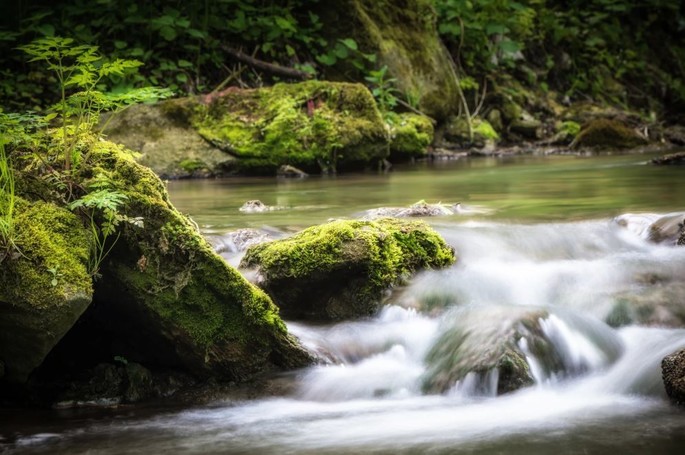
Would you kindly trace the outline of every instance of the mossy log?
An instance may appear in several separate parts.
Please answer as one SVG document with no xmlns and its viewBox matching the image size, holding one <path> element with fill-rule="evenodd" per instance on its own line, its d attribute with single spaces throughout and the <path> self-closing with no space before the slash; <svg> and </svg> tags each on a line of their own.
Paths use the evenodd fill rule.
<svg viewBox="0 0 685 455">
<path fill-rule="evenodd" d="M 309 228 L 289 238 L 265 243 L 251 247 L 241 263 L 241 267 L 256 267 L 261 277 L 258 284 L 266 290 L 280 308 L 284 317 L 299 319 L 326 320 L 339 320 L 371 315 L 380 307 L 384 291 L 418 269 L 447 266 L 455 260 L 454 250 L 446 244 L 442 238 L 424 222 L 386 218 L 375 221 L 359 221 L 341 220 Z"/>
</svg>

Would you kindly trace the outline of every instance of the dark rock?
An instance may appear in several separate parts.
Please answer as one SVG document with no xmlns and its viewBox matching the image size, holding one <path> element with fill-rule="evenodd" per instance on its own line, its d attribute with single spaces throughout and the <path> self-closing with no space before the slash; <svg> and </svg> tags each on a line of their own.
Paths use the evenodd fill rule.
<svg viewBox="0 0 685 455">
<path fill-rule="evenodd" d="M 571 145 L 573 149 L 583 148 L 606 149 L 629 149 L 648 144 L 648 140 L 639 133 L 622 122 L 604 118 L 599 118 L 584 125 L 580 132 Z"/>
<path fill-rule="evenodd" d="M 379 309 L 384 291 L 407 275 L 420 268 L 443 267 L 455 261 L 454 252 L 435 231 L 423 222 L 392 219 L 383 219 L 375 221 L 336 221 L 306 229 L 290 238 L 266 243 L 251 247 L 243 259 L 240 267 L 256 267 L 259 274 L 258 284 L 268 292 L 280 308 L 284 317 L 296 319 L 338 320 L 370 315 Z"/>
<path fill-rule="evenodd" d="M 665 128 L 663 131 L 663 138 L 676 145 L 685 146 L 685 126 L 679 125 L 676 125 Z"/>
<path fill-rule="evenodd" d="M 677 152 L 679 153 L 674 153 L 655 158 L 651 160 L 651 164 L 662 165 L 685 165 L 685 152 Z"/>
<path fill-rule="evenodd" d="M 662 371 L 662 377 L 667 395 L 674 404 L 685 406 L 685 350 L 681 350 L 664 358 L 661 365 Z"/>
</svg>

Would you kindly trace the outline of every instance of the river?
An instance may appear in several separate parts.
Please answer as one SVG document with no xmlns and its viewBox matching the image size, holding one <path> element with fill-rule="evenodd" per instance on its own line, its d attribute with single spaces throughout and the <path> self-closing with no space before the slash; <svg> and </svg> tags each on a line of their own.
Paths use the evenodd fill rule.
<svg viewBox="0 0 685 455">
<path fill-rule="evenodd" d="M 140 453 L 233 454 L 449 453 L 460 454 L 682 454 L 685 447 L 685 413 L 667 404 L 661 383 L 660 360 L 685 345 L 685 329 L 629 324 L 614 328 L 604 323 L 616 310 L 617 301 L 638 296 L 642 305 L 658 300 L 662 307 L 682 314 L 685 295 L 685 249 L 646 242 L 640 223 L 649 216 L 685 210 L 685 183 L 682 168 L 650 166 L 645 155 L 589 157 L 570 156 L 486 158 L 400 167 L 387 174 L 366 174 L 296 180 L 234 178 L 218 180 L 168 182 L 171 199 L 182 212 L 189 214 L 216 245 L 229 230 L 254 227 L 276 238 L 332 218 L 350 218 L 379 206 L 406 206 L 418 201 L 462 203 L 463 213 L 428 220 L 458 252 L 459 262 L 446 270 L 422 272 L 391 295 L 384 309 L 374 318 L 329 325 L 288 322 L 289 329 L 313 350 L 326 353 L 333 362 L 296 373 L 294 392 L 287 396 L 247 401 L 222 400 L 186 408 L 141 406 L 97 413 L 24 412 L 0 429 L 0 449 L 11 453 L 128 454 Z M 438 393 L 425 393 L 425 385 L 446 360 L 438 345 L 453 343 L 454 333 L 486 334 L 483 344 L 500 335 L 523 314 L 540 314 L 540 330 L 558 357 L 552 372 L 533 352 L 526 356 L 536 384 L 513 393 L 496 397 L 498 374 L 469 375 Z M 262 213 L 241 213 L 238 207 L 251 198 L 283 209 Z M 230 263 L 237 264 L 242 253 L 228 248 L 222 254 Z M 614 221 L 615 216 L 630 214 L 627 228 Z"/>
</svg>

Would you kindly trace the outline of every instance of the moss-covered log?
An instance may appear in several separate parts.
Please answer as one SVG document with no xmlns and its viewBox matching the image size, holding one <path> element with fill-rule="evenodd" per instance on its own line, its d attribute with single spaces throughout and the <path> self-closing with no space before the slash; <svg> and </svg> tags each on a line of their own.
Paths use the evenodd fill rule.
<svg viewBox="0 0 685 455">
<path fill-rule="evenodd" d="M 261 275 L 260 285 L 269 293 L 280 308 L 285 317 L 301 319 L 336 320 L 371 315 L 379 308 L 383 292 L 404 277 L 421 268 L 442 267 L 449 265 L 455 260 L 454 252 L 435 231 L 424 222 L 388 218 L 375 221 L 337 221 L 309 228 L 287 239 L 269 242 L 251 247 L 241 263 L 241 267 L 257 267 Z"/>
</svg>

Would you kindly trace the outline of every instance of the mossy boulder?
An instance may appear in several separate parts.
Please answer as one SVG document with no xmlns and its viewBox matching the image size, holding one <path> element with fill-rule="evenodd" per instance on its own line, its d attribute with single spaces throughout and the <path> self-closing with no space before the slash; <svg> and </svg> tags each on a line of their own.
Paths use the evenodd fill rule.
<svg viewBox="0 0 685 455">
<path fill-rule="evenodd" d="M 265 243 L 251 247 L 243 259 L 241 267 L 257 267 L 260 277 L 258 284 L 269 293 L 280 308 L 284 317 L 298 319 L 323 320 L 338 320 L 371 315 L 380 307 L 383 294 L 387 289 L 418 269 L 443 267 L 455 262 L 454 252 L 435 231 L 423 222 L 387 218 L 374 221 L 360 221 L 340 220 L 309 228 L 289 238 Z"/>
<path fill-rule="evenodd" d="M 138 164 L 124 148 L 110 142 L 94 140 L 90 145 L 90 165 L 82 167 L 78 176 L 86 185 L 90 177 L 106 176 L 115 188 L 128 198 L 121 212 L 130 218 L 142 217 L 144 227 L 129 224 L 121 225 L 121 235 L 100 269 L 102 276 L 97 282 L 93 306 L 88 312 L 88 323 L 108 333 L 111 352 L 147 366 L 152 365 L 179 369 L 197 376 L 211 376 L 226 380 L 242 381 L 268 369 L 301 367 L 309 362 L 309 355 L 289 336 L 276 308 L 266 294 L 248 282 L 216 254 L 191 221 L 171 205 L 163 182 L 149 169 Z"/>
<path fill-rule="evenodd" d="M 365 168 L 388 156 L 388 138 L 386 128 L 371 93 L 361 84 L 309 81 L 296 84 L 277 84 L 272 87 L 249 90 L 229 90 L 213 98 L 196 115 L 194 123 L 199 133 L 210 143 L 239 159 L 235 164 L 236 170 L 243 173 L 274 174 L 281 165 L 291 165 L 308 172 L 330 172 L 353 168 Z"/>
<path fill-rule="evenodd" d="M 486 119 L 476 118 L 471 119 L 471 131 L 472 137 L 470 137 L 468 121 L 462 116 L 459 117 L 453 117 L 445 124 L 444 137 L 447 140 L 464 146 L 473 145 L 477 147 L 483 147 L 489 144 L 493 145 L 499 141 L 500 137 L 491 124 Z"/>
<path fill-rule="evenodd" d="M 90 234 L 74 214 L 53 204 L 44 202 L 30 202 L 20 198 L 15 209 L 16 244 L 21 252 L 20 256 L 13 259 L 5 258 L 0 267 L 0 359 L 4 364 L 4 382 L 20 384 L 24 383 L 33 370 L 39 366 L 52 349 L 76 322 L 91 302 L 93 293 L 91 277 L 87 270 L 89 256 Z"/>
<path fill-rule="evenodd" d="M 615 149 L 629 149 L 648 144 L 648 140 L 636 131 L 619 120 L 600 118 L 589 122 L 583 127 L 571 145 L 572 148 Z"/>
<path fill-rule="evenodd" d="M 139 105 L 133 106 L 111 118 L 105 116 L 103 122 L 106 126 L 105 133 L 111 141 L 125 145 L 130 149 L 141 153 L 136 159 L 140 163 L 151 168 L 155 173 L 163 178 L 205 177 L 224 173 L 235 158 L 204 140 L 192 126 L 192 119 L 200 103 L 197 98 L 181 98 L 148 105 Z"/>
<path fill-rule="evenodd" d="M 318 11 L 329 39 L 334 41 L 342 37 L 351 37 L 358 43 L 361 52 L 377 54 L 379 66 L 387 66 L 391 77 L 396 78 L 396 88 L 402 93 L 416 100 L 420 110 L 440 122 L 457 113 L 459 100 L 457 79 L 450 57 L 439 38 L 436 26 L 436 14 L 431 0 L 405 0 L 400 5 L 389 0 L 344 0 L 322 4 Z M 334 67 L 340 72 L 361 79 L 361 75 L 348 63 L 342 61 Z"/>
<path fill-rule="evenodd" d="M 662 376 L 666 392 L 670 400 L 675 404 L 685 406 L 685 349 L 674 353 L 664 358 L 661 365 L 662 371 Z"/>
<path fill-rule="evenodd" d="M 410 159 L 423 157 L 426 155 L 428 147 L 433 141 L 434 133 L 434 128 L 430 119 L 424 116 L 411 113 L 404 113 L 402 114 L 390 114 L 387 120 L 390 128 L 390 159 L 394 161 L 405 161 Z"/>
</svg>

